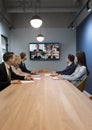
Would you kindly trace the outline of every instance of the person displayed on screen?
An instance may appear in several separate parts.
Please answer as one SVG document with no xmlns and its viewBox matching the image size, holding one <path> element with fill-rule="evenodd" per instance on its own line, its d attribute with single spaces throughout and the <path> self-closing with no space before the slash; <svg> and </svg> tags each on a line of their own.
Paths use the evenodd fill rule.
<svg viewBox="0 0 92 130">
<path fill-rule="evenodd" d="M 47 44 L 43 47 L 45 48 L 44 53 L 46 58 L 47 57 L 48 60 L 48 55 L 50 55 L 51 50 L 50 45 Z"/>
<path fill-rule="evenodd" d="M 50 56 L 48 56 L 48 59 L 53 60 L 57 59 L 56 58 L 53 53 L 53 51 L 51 51 L 50 54 Z"/>
<path fill-rule="evenodd" d="M 27 73 L 31 73 L 31 71 L 27 69 L 27 68 L 25 64 L 26 59 L 27 61 L 27 57 L 25 52 L 21 52 L 20 55 L 21 60 L 21 64 L 19 66 L 22 71 Z"/>
<path fill-rule="evenodd" d="M 51 45 L 51 51 L 56 52 L 57 50 L 58 49 L 54 46 L 56 45 Z"/>
<path fill-rule="evenodd" d="M 73 73 L 70 75 L 59 75 L 58 78 L 67 80 L 71 82 L 76 86 L 82 81 L 84 77 L 89 75 L 89 72 L 86 61 L 86 57 L 85 52 L 77 52 L 76 55 L 75 59 L 77 64 L 77 68 L 75 69 L 74 73 Z"/>
<path fill-rule="evenodd" d="M 42 53 L 43 51 L 44 50 L 40 49 L 40 45 L 38 44 L 36 44 L 35 47 L 36 49 L 32 51 L 34 52 L 38 52 Z"/>
<path fill-rule="evenodd" d="M 42 58 L 40 54 L 40 52 L 36 52 L 36 56 L 34 56 L 34 60 L 41 60 Z"/>
</svg>

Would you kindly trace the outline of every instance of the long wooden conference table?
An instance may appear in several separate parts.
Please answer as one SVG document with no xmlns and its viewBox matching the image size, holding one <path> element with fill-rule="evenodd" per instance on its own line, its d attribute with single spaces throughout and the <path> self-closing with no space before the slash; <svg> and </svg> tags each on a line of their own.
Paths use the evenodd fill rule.
<svg viewBox="0 0 92 130">
<path fill-rule="evenodd" d="M 34 82 L 29 83 L 25 83 L 12 85 L 8 87 L 1 92 L 0 93 L 0 130 L 92 130 L 92 103 L 89 99 L 70 83 L 68 81 L 62 80 L 53 80 L 52 77 L 48 76 L 41 75 L 41 79 L 37 80 L 36 78 Z"/>
</svg>

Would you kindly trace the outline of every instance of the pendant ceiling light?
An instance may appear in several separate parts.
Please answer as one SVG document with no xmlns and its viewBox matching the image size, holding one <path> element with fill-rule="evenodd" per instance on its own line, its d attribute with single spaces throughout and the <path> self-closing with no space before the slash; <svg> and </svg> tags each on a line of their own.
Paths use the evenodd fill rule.
<svg viewBox="0 0 92 130">
<path fill-rule="evenodd" d="M 42 18 L 41 20 L 40 16 L 36 15 L 34 15 L 31 19 L 30 23 L 33 28 L 38 28 L 42 26 Z"/>
<path fill-rule="evenodd" d="M 86 6 L 88 12 L 91 12 L 91 8 L 89 6 L 89 1 L 87 4 L 87 8 Z"/>
<path fill-rule="evenodd" d="M 44 36 L 42 34 L 38 34 L 37 37 L 37 41 L 41 42 L 44 41 Z"/>
</svg>

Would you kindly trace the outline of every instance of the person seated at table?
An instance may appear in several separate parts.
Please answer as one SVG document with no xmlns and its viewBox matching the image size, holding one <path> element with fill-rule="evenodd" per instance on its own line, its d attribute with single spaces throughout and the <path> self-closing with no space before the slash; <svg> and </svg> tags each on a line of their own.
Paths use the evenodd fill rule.
<svg viewBox="0 0 92 130">
<path fill-rule="evenodd" d="M 51 51 L 50 53 L 50 57 L 49 55 L 48 59 L 53 60 L 57 59 L 56 58 L 53 53 L 53 51 Z"/>
<path fill-rule="evenodd" d="M 3 56 L 4 63 L 3 61 L 0 65 L 0 91 L 7 87 L 11 84 L 16 84 L 21 83 L 20 80 L 31 80 L 31 76 L 28 76 L 24 77 L 26 76 L 21 76 L 14 73 L 11 67 L 11 66 L 14 62 L 15 60 L 15 56 L 13 52 L 6 52 Z"/>
<path fill-rule="evenodd" d="M 22 71 L 27 73 L 31 73 L 31 71 L 27 69 L 27 68 L 25 64 L 26 59 L 27 61 L 27 57 L 25 52 L 21 52 L 20 54 L 21 60 L 21 64 L 19 66 Z"/>
<path fill-rule="evenodd" d="M 68 56 L 66 60 L 67 62 L 67 66 L 64 70 L 60 71 L 57 71 L 55 74 L 54 72 L 50 75 L 55 76 L 59 74 L 67 75 L 71 75 L 75 70 L 77 66 L 74 61 L 75 57 L 74 55 L 70 54 L 68 54 Z"/>
<path fill-rule="evenodd" d="M 75 59 L 77 63 L 77 67 L 73 74 L 69 75 L 59 75 L 58 78 L 64 79 L 70 81 L 71 82 L 76 86 L 82 81 L 84 77 L 89 75 L 89 72 L 86 61 L 86 57 L 85 52 L 77 52 Z"/>
<path fill-rule="evenodd" d="M 58 74 L 71 75 L 75 70 L 77 66 L 74 61 L 75 57 L 74 55 L 70 54 L 68 54 L 68 56 L 66 60 L 67 64 L 67 66 L 64 70 L 60 71 L 57 71 Z"/>
<path fill-rule="evenodd" d="M 40 56 L 40 52 L 36 52 L 36 57 L 35 55 L 34 60 L 41 60 L 43 58 Z"/>
<path fill-rule="evenodd" d="M 14 72 L 19 75 L 22 76 L 31 76 L 31 74 L 26 73 L 22 71 L 19 67 L 20 63 L 21 65 L 21 60 L 20 56 L 15 55 L 15 59 L 13 65 L 12 63 L 12 68 L 13 72 Z"/>
</svg>

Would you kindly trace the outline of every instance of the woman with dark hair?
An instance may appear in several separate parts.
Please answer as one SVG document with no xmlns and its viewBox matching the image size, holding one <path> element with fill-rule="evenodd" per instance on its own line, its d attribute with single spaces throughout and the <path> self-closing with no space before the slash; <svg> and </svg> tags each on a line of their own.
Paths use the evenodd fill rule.
<svg viewBox="0 0 92 130">
<path fill-rule="evenodd" d="M 85 52 L 77 52 L 76 56 L 76 60 L 79 65 L 81 66 L 85 66 L 87 71 L 86 72 L 87 75 L 89 75 L 89 71 L 87 65 Z"/>
<path fill-rule="evenodd" d="M 59 75 L 58 78 L 62 78 L 63 79 L 68 80 L 74 84 L 76 87 L 82 79 L 86 76 L 89 75 L 89 72 L 86 61 L 86 56 L 84 52 L 77 52 L 75 59 L 77 64 L 77 67 L 73 74 L 69 75 Z"/>
</svg>

